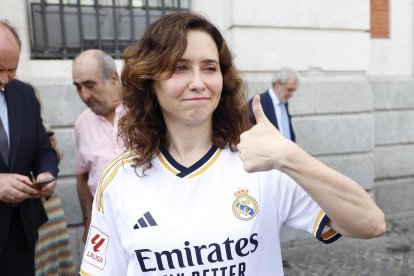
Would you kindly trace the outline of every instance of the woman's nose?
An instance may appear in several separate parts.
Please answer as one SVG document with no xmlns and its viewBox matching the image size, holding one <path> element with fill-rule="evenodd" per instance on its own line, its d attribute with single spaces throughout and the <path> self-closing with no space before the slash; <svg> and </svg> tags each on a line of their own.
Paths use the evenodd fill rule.
<svg viewBox="0 0 414 276">
<path fill-rule="evenodd" d="M 205 85 L 201 75 L 200 72 L 196 72 L 192 74 L 192 78 L 189 84 L 189 89 L 191 90 L 198 91 L 202 91 L 205 89 Z"/>
</svg>

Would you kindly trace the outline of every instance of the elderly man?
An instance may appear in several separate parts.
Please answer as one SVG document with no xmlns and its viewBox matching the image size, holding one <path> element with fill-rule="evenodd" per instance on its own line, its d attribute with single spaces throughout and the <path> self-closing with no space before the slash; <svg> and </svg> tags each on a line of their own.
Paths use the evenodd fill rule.
<svg viewBox="0 0 414 276">
<path fill-rule="evenodd" d="M 279 129 L 283 136 L 295 142 L 295 134 L 292 126 L 290 114 L 288 108 L 288 101 L 294 95 L 299 83 L 297 72 L 289 68 L 282 68 L 277 71 L 273 79 L 272 86 L 266 91 L 260 95 L 261 103 L 265 114 L 275 127 Z M 256 122 L 253 115 L 252 108 L 252 98 L 249 101 L 249 108 L 250 120 L 255 124 Z"/>
<path fill-rule="evenodd" d="M 40 197 L 46 197 L 51 195 L 56 187 L 56 179 L 58 171 L 56 151 L 52 148 L 42 122 L 39 103 L 35 95 L 33 87 L 15 79 L 20 53 L 21 45 L 20 40 L 15 30 L 5 22 L 0 22 L 0 154 L 0 216 L 1 220 L 0 235 L 0 266 L 2 275 L 35 275 L 35 244 L 38 237 L 38 228 L 48 220 Z"/>
<path fill-rule="evenodd" d="M 93 49 L 84 51 L 73 60 L 72 71 L 73 82 L 81 99 L 88 107 L 77 119 L 75 123 L 76 156 L 75 167 L 75 172 L 77 176 L 77 189 L 80 203 L 83 215 L 84 229 L 83 241 L 85 242 L 90 222 L 93 197 L 97 188 L 101 173 L 107 163 L 123 152 L 122 147 L 122 142 L 118 140 L 117 135 L 119 118 L 123 116 L 124 110 L 121 104 L 121 84 L 114 60 L 108 55 L 102 51 Z"/>
</svg>

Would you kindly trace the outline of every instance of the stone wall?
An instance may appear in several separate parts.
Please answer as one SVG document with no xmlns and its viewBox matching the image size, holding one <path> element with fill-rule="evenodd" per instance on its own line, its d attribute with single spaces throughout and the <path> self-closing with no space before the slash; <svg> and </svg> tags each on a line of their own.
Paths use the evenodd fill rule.
<svg viewBox="0 0 414 276">
<path fill-rule="evenodd" d="M 374 96 L 375 140 L 374 158 L 375 178 L 375 193 L 376 199 L 381 208 L 388 214 L 414 210 L 414 173 L 414 81 L 412 77 L 368 77 Z"/>
</svg>

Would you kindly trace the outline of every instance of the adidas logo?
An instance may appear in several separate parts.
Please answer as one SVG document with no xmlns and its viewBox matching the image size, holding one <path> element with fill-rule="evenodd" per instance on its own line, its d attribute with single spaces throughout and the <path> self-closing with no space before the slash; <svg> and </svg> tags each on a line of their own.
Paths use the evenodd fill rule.
<svg viewBox="0 0 414 276">
<path fill-rule="evenodd" d="M 153 217 L 152 216 L 149 211 L 142 216 L 144 217 L 139 218 L 133 228 L 136 229 L 149 227 L 147 226 L 157 226 L 157 224 Z"/>
</svg>

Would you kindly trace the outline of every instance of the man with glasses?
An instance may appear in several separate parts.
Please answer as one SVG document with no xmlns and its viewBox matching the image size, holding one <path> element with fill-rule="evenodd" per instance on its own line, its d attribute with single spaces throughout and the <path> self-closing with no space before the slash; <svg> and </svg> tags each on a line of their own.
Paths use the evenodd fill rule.
<svg viewBox="0 0 414 276">
<path fill-rule="evenodd" d="M 260 100 L 265 114 L 275 127 L 287 138 L 295 142 L 295 135 L 291 121 L 291 117 L 288 108 L 288 101 L 295 93 L 299 84 L 298 76 L 297 72 L 289 68 L 282 68 L 277 71 L 272 82 L 272 86 L 266 91 L 260 95 Z M 252 123 L 256 124 L 255 118 L 252 111 L 252 99 L 249 100 L 249 117 Z"/>
</svg>

